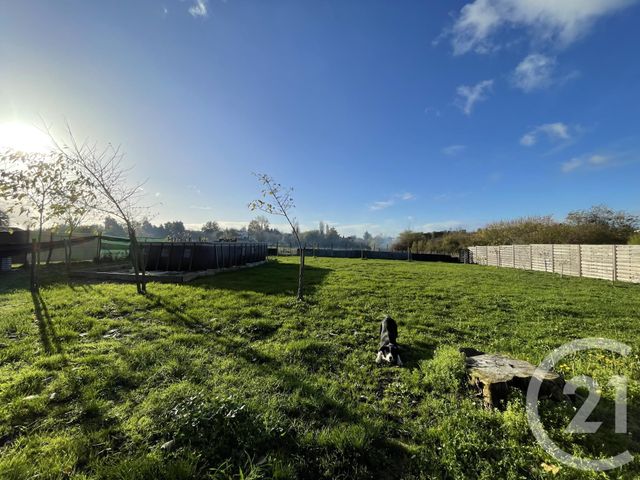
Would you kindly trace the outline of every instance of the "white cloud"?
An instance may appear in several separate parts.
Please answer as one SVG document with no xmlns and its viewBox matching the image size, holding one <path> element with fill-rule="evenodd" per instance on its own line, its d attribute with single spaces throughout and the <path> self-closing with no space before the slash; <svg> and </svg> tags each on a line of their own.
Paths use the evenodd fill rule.
<svg viewBox="0 0 640 480">
<path fill-rule="evenodd" d="M 541 133 L 544 134 L 551 140 L 571 140 L 570 127 L 562 122 L 557 122 L 555 123 L 550 123 L 541 125 L 536 127 L 521 137 L 520 142 L 523 146 L 532 146 L 536 144 Z"/>
<path fill-rule="evenodd" d="M 375 211 L 384 209 L 389 207 L 395 204 L 395 200 L 389 200 L 385 201 L 377 201 L 373 203 L 370 207 L 370 210 Z"/>
<path fill-rule="evenodd" d="M 486 53 L 500 47 L 494 40 L 497 33 L 508 28 L 523 28 L 534 44 L 549 44 L 559 48 L 565 47 L 587 34 L 598 18 L 632 5 L 637 0 L 476 0 L 463 6 L 450 32 L 454 54 L 459 55 L 474 51 L 478 53 Z"/>
<path fill-rule="evenodd" d="M 580 157 L 575 157 L 566 162 L 562 163 L 561 170 L 565 173 L 569 173 L 579 169 L 594 169 L 603 168 L 611 166 L 614 166 L 614 162 L 615 158 L 612 156 L 597 154 L 593 154 Z"/>
<path fill-rule="evenodd" d="M 537 139 L 534 133 L 527 133 L 520 139 L 520 143 L 525 146 L 532 146 L 536 143 Z"/>
<path fill-rule="evenodd" d="M 408 192 L 404 192 L 400 197 L 403 201 L 413 200 L 416 198 L 414 194 Z"/>
<path fill-rule="evenodd" d="M 557 63 L 556 58 L 537 53 L 532 53 L 522 60 L 511 74 L 510 79 L 513 86 L 520 89 L 526 93 L 556 85 L 561 85 L 580 76 L 580 72 L 575 70 L 557 76 L 555 73 Z"/>
<path fill-rule="evenodd" d="M 579 158 L 572 158 L 572 159 L 566 162 L 562 163 L 561 168 L 564 173 L 568 173 L 573 171 L 577 169 L 583 165 L 583 161 Z"/>
<path fill-rule="evenodd" d="M 457 88 L 457 93 L 458 97 L 456 103 L 466 115 L 471 115 L 474 105 L 479 102 L 487 99 L 487 93 L 491 91 L 494 81 L 492 80 L 484 80 L 473 86 L 462 85 Z"/>
<path fill-rule="evenodd" d="M 405 192 L 401 194 L 396 194 L 391 198 L 387 200 L 374 202 L 370 205 L 369 209 L 373 211 L 383 210 L 392 206 L 396 204 L 398 200 L 402 201 L 406 201 L 415 200 L 416 196 L 412 193 L 408 192 Z"/>
<path fill-rule="evenodd" d="M 536 53 L 526 56 L 515 69 L 511 78 L 514 85 L 525 92 L 529 92 L 550 86 L 553 82 L 553 74 L 556 63 L 555 58 Z"/>
<path fill-rule="evenodd" d="M 207 17 L 208 13 L 207 8 L 207 0 L 195 0 L 194 4 L 187 11 L 194 17 Z"/>
<path fill-rule="evenodd" d="M 569 139 L 570 137 L 568 130 L 568 126 L 560 122 L 556 122 L 558 123 L 545 124 L 538 127 L 539 131 L 546 133 L 550 138 L 565 139 Z"/>
<path fill-rule="evenodd" d="M 454 156 L 458 154 L 463 152 L 466 148 L 466 146 L 464 145 L 451 145 L 446 147 L 445 147 L 440 151 L 444 154 L 450 156 Z"/>
<path fill-rule="evenodd" d="M 588 159 L 588 163 L 592 165 L 604 165 L 610 162 L 611 158 L 612 157 L 601 155 L 593 155 Z"/>
</svg>

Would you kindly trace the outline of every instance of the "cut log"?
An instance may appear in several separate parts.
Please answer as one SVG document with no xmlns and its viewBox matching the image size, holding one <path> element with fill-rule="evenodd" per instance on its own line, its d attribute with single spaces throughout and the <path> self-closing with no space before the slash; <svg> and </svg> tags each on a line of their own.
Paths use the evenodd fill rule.
<svg viewBox="0 0 640 480">
<path fill-rule="evenodd" d="M 460 349 L 459 347 L 459 352 L 464 354 L 466 357 L 470 357 L 474 356 L 483 355 L 485 352 L 469 347 L 461 347 Z"/>
<path fill-rule="evenodd" d="M 484 354 L 467 357 L 465 361 L 470 383 L 481 392 L 484 404 L 490 408 L 494 407 L 503 408 L 510 388 L 517 388 L 526 393 L 529 383 L 537 367 L 525 361 L 494 354 Z M 559 400 L 563 400 L 564 379 L 555 372 L 550 372 L 540 377 L 542 381 L 539 398 L 553 398 Z"/>
</svg>

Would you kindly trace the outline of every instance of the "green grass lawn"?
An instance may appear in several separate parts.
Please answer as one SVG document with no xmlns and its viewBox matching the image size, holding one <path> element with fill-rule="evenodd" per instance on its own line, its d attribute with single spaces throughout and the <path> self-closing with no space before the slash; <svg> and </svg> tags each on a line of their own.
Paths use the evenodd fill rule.
<svg viewBox="0 0 640 480">
<path fill-rule="evenodd" d="M 606 478 L 640 478 L 640 460 L 608 473 L 584 473 L 559 464 L 538 447 L 526 423 L 523 396 L 513 391 L 506 411 L 482 409 L 466 382 L 458 346 L 508 354 L 537 364 L 550 350 L 572 339 L 597 336 L 620 340 L 634 348 L 631 358 L 594 352 L 570 358 L 559 368 L 569 376 L 586 373 L 602 380 L 604 398 L 593 415 L 607 420 L 597 435 L 571 435 L 562 431 L 575 411 L 571 405 L 546 402 L 540 407 L 550 434 L 566 451 L 587 457 L 606 456 L 626 450 L 640 455 L 639 417 L 640 286 L 488 267 L 413 262 L 308 258 L 306 301 L 295 302 L 296 260 L 283 259 L 255 268 L 222 274 L 185 285 L 150 284 L 148 296 L 137 296 L 133 285 L 54 282 L 55 267 L 39 297 L 29 294 L 26 273 L 16 272 L 0 276 L 0 478 L 106 478 L 110 479 L 177 478 L 449 478 L 453 479 Z M 387 313 L 398 321 L 404 368 L 376 366 L 379 321 Z M 629 376 L 629 435 L 613 433 L 611 390 L 604 385 L 613 373 Z"/>
</svg>

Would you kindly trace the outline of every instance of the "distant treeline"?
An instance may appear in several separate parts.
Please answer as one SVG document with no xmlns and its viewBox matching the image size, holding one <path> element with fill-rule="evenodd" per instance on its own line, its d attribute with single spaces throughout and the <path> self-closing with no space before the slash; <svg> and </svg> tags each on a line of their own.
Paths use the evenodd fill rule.
<svg viewBox="0 0 640 480">
<path fill-rule="evenodd" d="M 625 211 L 615 211 L 603 205 L 584 210 L 570 212 L 563 221 L 558 221 L 549 216 L 527 217 L 491 223 L 475 231 L 460 230 L 456 231 L 418 232 L 407 230 L 400 233 L 396 239 L 379 235 L 374 236 L 367 232 L 361 237 L 340 235 L 336 229 L 321 221 L 317 229 L 301 232 L 301 238 L 306 247 L 345 249 L 385 250 L 391 249 L 405 251 L 410 248 L 413 253 L 457 253 L 460 249 L 475 245 L 548 244 L 640 244 L 640 218 Z M 136 234 L 141 237 L 163 240 L 190 241 L 244 240 L 266 242 L 270 245 L 295 246 L 292 234 L 283 232 L 271 226 L 267 218 L 259 216 L 241 228 L 224 228 L 214 221 L 208 221 L 198 230 L 188 229 L 180 220 L 154 225 L 148 220 L 143 221 L 136 227 Z M 82 225 L 74 229 L 75 234 L 92 234 L 103 233 L 107 235 L 128 237 L 125 227 L 113 218 L 107 217 L 102 224 Z M 0 226 L 8 226 L 8 216 L 0 210 Z M 64 235 L 68 227 L 61 225 L 53 229 L 53 233 Z"/>
<path fill-rule="evenodd" d="M 406 251 L 409 247 L 413 253 L 424 252 L 457 253 L 460 249 L 475 245 L 547 244 L 640 244 L 640 224 L 639 217 L 624 211 L 615 211 L 603 205 L 584 210 L 570 212 L 563 221 L 556 221 L 550 216 L 527 217 L 491 223 L 473 232 L 464 231 L 423 232 L 405 231 L 400 233 L 393 245 L 393 249 Z"/>
<path fill-rule="evenodd" d="M 222 228 L 217 221 L 208 221 L 198 230 L 188 229 L 181 220 L 171 221 L 156 225 L 147 220 L 142 221 L 136 228 L 136 234 L 141 238 L 180 241 L 212 241 L 225 240 L 232 241 L 239 240 L 265 242 L 270 245 L 295 246 L 296 243 L 291 233 L 284 233 L 270 225 L 269 220 L 265 217 L 259 216 L 242 228 Z M 361 237 L 340 235 L 336 229 L 320 221 L 318 229 L 301 232 L 300 237 L 306 246 L 312 248 L 357 249 L 389 249 L 393 241 L 391 237 L 374 236 L 367 232 Z M 106 217 L 103 224 L 84 225 L 76 228 L 75 233 L 80 234 L 93 234 L 102 233 L 107 235 L 127 237 L 126 227 L 110 217 Z M 54 233 L 62 233 L 67 230 L 67 226 L 61 225 L 53 230 Z"/>
</svg>

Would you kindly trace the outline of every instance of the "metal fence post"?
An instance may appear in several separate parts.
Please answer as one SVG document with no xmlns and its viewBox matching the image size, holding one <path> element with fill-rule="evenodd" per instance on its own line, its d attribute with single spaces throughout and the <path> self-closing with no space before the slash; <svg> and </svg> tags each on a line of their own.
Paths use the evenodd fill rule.
<svg viewBox="0 0 640 480">
<path fill-rule="evenodd" d="M 580 243 L 578 246 L 578 271 L 578 277 L 582 277 L 582 246 Z"/>
<path fill-rule="evenodd" d="M 102 232 L 99 232 L 97 238 L 97 246 L 96 263 L 98 263 L 99 264 L 101 259 L 102 239 Z"/>
<path fill-rule="evenodd" d="M 530 270 L 534 271 L 533 270 L 533 245 L 531 244 L 529 244 L 530 262 Z"/>
</svg>

